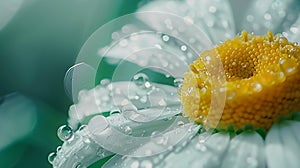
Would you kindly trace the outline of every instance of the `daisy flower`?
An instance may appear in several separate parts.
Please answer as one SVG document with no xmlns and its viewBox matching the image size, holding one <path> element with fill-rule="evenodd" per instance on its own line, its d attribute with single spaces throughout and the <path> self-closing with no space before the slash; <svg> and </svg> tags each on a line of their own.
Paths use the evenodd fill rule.
<svg viewBox="0 0 300 168">
<path fill-rule="evenodd" d="M 65 80 L 66 90 L 75 103 L 70 107 L 68 124 L 60 127 L 57 132 L 58 136 L 64 143 L 48 156 L 49 162 L 55 167 L 87 167 L 99 160 L 104 163 L 103 167 L 129 167 L 133 168 L 144 167 L 265 167 L 300 167 L 300 136 L 299 132 L 300 86 L 299 64 L 300 58 L 300 48 L 297 42 L 299 35 L 299 6 L 296 0 L 283 1 L 273 0 L 249 2 L 249 8 L 241 12 L 241 16 L 234 17 L 231 8 L 238 6 L 225 0 L 187 0 L 183 1 L 152 1 L 141 6 L 136 13 L 121 17 L 99 28 L 88 40 L 83 47 L 77 59 L 77 63 L 67 73 Z"/>
</svg>

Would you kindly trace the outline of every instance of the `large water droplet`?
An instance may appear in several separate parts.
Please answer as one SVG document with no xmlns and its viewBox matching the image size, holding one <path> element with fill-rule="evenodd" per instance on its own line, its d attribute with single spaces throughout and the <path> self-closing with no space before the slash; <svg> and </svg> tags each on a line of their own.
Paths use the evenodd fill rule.
<svg viewBox="0 0 300 168">
<path fill-rule="evenodd" d="M 56 156 L 56 154 L 57 153 L 53 152 L 49 154 L 48 157 L 48 162 L 51 164 L 53 164 L 53 162 Z"/>
<path fill-rule="evenodd" d="M 62 147 L 60 146 L 59 145 L 56 149 L 57 154 L 59 151 L 61 151 Z"/>
<path fill-rule="evenodd" d="M 183 51 L 186 51 L 187 50 L 187 46 L 186 45 L 182 45 L 180 49 Z"/>
<path fill-rule="evenodd" d="M 62 125 L 62 127 L 61 125 L 57 131 L 57 134 L 60 140 L 65 141 L 67 141 L 73 138 L 73 131 L 70 127 L 66 125 Z"/>
<path fill-rule="evenodd" d="M 106 87 L 110 84 L 111 81 L 108 79 L 102 79 L 100 82 L 101 86 Z"/>
<path fill-rule="evenodd" d="M 167 42 L 168 40 L 169 42 L 169 38 L 170 39 L 168 35 L 163 35 L 162 37 L 163 41 Z"/>
</svg>

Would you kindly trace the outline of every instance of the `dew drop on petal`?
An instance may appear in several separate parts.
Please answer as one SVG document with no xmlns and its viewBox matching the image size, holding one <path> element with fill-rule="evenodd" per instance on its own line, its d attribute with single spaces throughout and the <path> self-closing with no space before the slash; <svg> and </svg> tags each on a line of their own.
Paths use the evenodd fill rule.
<svg viewBox="0 0 300 168">
<path fill-rule="evenodd" d="M 147 160 L 143 160 L 141 163 L 141 168 L 153 168 L 153 163 L 152 165 L 151 161 Z"/>
<path fill-rule="evenodd" d="M 137 86 L 141 88 L 150 87 L 149 85 L 151 85 L 150 81 L 149 83 L 149 79 L 147 75 L 143 73 L 139 73 L 135 75 L 134 74 L 133 81 L 135 84 Z"/>
<path fill-rule="evenodd" d="M 132 168 L 139 168 L 140 164 L 138 161 L 136 161 L 132 162 L 133 163 L 129 166 Z"/>
<path fill-rule="evenodd" d="M 170 39 L 168 35 L 163 35 L 162 38 L 162 40 L 166 42 L 170 40 L 168 39 Z"/>
<path fill-rule="evenodd" d="M 126 39 L 122 39 L 119 43 L 120 46 L 122 47 L 126 47 L 128 45 L 128 41 Z"/>
<path fill-rule="evenodd" d="M 81 131 L 86 128 L 86 125 L 81 125 L 78 130 Z"/>
<path fill-rule="evenodd" d="M 53 152 L 49 154 L 48 157 L 48 162 L 51 164 L 53 164 L 53 162 L 56 156 L 56 154 L 57 153 Z"/>
<path fill-rule="evenodd" d="M 184 126 L 185 123 L 182 121 L 178 121 L 177 124 L 177 126 L 181 127 Z"/>
<path fill-rule="evenodd" d="M 183 51 L 186 51 L 187 50 L 187 46 L 186 45 L 182 45 L 180 49 Z"/>
<path fill-rule="evenodd" d="M 102 79 L 100 82 L 101 86 L 107 87 L 110 83 L 110 80 L 108 79 Z"/>
<path fill-rule="evenodd" d="M 61 151 L 62 147 L 60 146 L 59 145 L 56 149 L 57 154 L 59 151 Z"/>
<path fill-rule="evenodd" d="M 182 87 L 183 79 L 184 78 L 178 78 L 174 79 L 173 83 L 174 81 L 174 86 L 179 88 Z"/>
<path fill-rule="evenodd" d="M 59 127 L 57 131 L 57 134 L 60 140 L 65 141 L 67 141 L 73 138 L 73 131 L 70 127 L 66 125 L 63 125 Z"/>
<path fill-rule="evenodd" d="M 128 126 L 125 126 L 124 129 L 125 134 L 130 135 L 132 134 L 132 128 Z"/>
<path fill-rule="evenodd" d="M 256 92 L 260 92 L 262 90 L 262 86 L 259 82 L 255 82 L 251 84 L 252 88 L 253 91 Z"/>
</svg>

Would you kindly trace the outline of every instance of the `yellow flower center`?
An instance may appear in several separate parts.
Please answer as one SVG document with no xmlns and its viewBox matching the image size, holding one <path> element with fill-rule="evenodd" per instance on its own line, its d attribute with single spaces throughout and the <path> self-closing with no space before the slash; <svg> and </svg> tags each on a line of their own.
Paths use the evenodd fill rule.
<svg viewBox="0 0 300 168">
<path fill-rule="evenodd" d="M 279 35 L 274 35 L 270 30 L 265 36 L 255 36 L 244 31 L 240 35 L 230 39 L 210 50 L 204 51 L 190 66 L 190 71 L 185 74 L 182 88 L 180 95 L 184 108 L 182 112 L 194 122 L 201 123 L 208 128 L 214 128 L 226 130 L 230 127 L 236 130 L 245 128 L 245 126 L 250 125 L 255 129 L 261 128 L 268 130 L 274 122 L 277 122 L 281 116 L 288 117 L 291 112 L 295 112 L 300 110 L 300 75 L 299 71 L 300 57 L 300 48 L 298 44 L 289 42 L 286 38 Z M 213 67 L 213 65 L 208 65 L 207 61 L 213 58 L 207 58 L 207 55 L 217 55 L 223 65 L 226 82 L 223 88 L 219 88 L 221 92 L 225 92 L 226 96 L 224 109 L 220 117 L 214 117 L 209 114 L 214 112 L 210 111 L 213 91 L 212 86 L 213 84 L 211 78 L 212 74 L 208 72 L 208 66 Z"/>
</svg>

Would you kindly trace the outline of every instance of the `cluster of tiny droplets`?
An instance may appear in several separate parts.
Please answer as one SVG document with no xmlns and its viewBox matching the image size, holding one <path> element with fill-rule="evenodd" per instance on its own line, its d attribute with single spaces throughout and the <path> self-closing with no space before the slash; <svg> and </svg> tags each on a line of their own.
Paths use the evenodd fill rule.
<svg viewBox="0 0 300 168">
<path fill-rule="evenodd" d="M 149 95 L 151 98 L 151 94 L 155 93 L 157 88 L 149 81 L 149 77 L 143 73 L 138 73 L 132 77 L 133 84 L 142 91 L 132 95 L 129 93 L 128 97 L 122 100 L 118 101 L 120 103 L 119 106 L 113 104 L 113 95 L 116 94 L 115 97 L 120 97 L 122 91 L 119 87 L 114 87 L 110 81 L 111 80 L 105 79 L 101 80 L 100 85 L 93 89 L 88 91 L 84 90 L 79 93 L 79 103 L 70 107 L 70 117 L 69 122 L 71 126 L 65 125 L 58 128 L 57 133 L 57 137 L 64 142 L 69 143 L 73 141 L 76 141 L 74 137 L 74 132 L 83 129 L 86 125 L 83 125 L 76 131 L 71 128 L 77 128 L 78 124 L 83 121 L 84 118 L 94 114 L 99 114 L 99 108 L 105 106 L 109 109 L 110 113 L 109 115 L 129 114 L 129 115 L 133 112 L 137 112 L 137 108 L 133 105 L 128 105 L 132 102 L 136 102 L 137 101 L 142 104 L 149 103 Z M 57 153 L 61 152 L 61 146 L 59 146 L 56 152 L 49 153 L 48 160 L 52 165 L 54 161 L 57 156 Z M 157 138 L 155 131 L 151 136 L 155 137 L 159 144 L 167 144 L 167 139 L 163 137 Z M 132 133 L 132 128 L 129 126 L 123 126 L 119 128 L 126 134 L 131 135 Z M 174 85 L 180 88 L 182 84 L 182 79 L 177 77 L 174 81 Z M 163 106 L 167 105 L 166 104 L 162 97 L 157 104 Z M 184 125 L 183 121 L 178 121 L 177 125 L 180 126 Z M 101 91 L 102 95 L 98 95 Z M 171 97 L 176 96 L 174 95 L 170 95 Z M 168 110 L 169 106 L 165 109 Z"/>
</svg>

